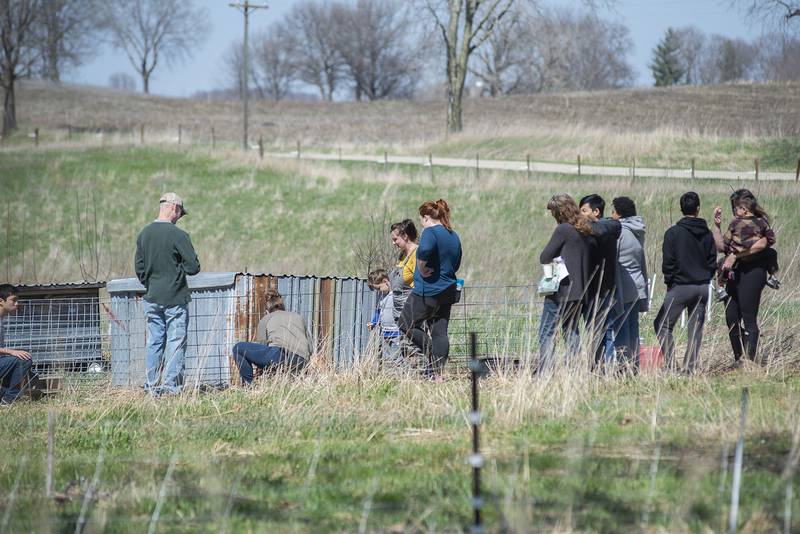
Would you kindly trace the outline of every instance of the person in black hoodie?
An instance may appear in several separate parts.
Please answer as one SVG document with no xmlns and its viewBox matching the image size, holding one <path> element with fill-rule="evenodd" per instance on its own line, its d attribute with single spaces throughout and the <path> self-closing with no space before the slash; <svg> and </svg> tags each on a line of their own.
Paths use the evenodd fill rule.
<svg viewBox="0 0 800 534">
<path fill-rule="evenodd" d="M 618 259 L 618 241 L 621 234 L 621 223 L 613 218 L 604 218 L 605 200 L 595 193 L 582 197 L 579 203 L 580 210 L 589 220 L 596 243 L 591 259 L 591 278 L 585 295 L 584 316 L 594 351 L 594 364 L 597 368 L 603 362 L 608 363 L 612 361 L 615 354 L 613 325 L 617 318 L 616 312 L 621 314 L 622 310 L 615 301 L 615 284 Z"/>
<path fill-rule="evenodd" d="M 699 218 L 700 204 L 699 196 L 694 192 L 687 192 L 680 197 L 680 207 L 684 217 L 673 226 L 667 230 L 664 236 L 663 247 L 662 272 L 668 290 L 654 323 L 666 364 L 669 369 L 673 369 L 673 355 L 674 351 L 673 328 L 684 309 L 689 309 L 688 332 L 688 341 L 684 361 L 684 371 L 691 374 L 696 366 L 703 331 L 708 295 L 709 284 L 716 270 L 716 251 L 714 238 L 704 219 Z"/>
</svg>

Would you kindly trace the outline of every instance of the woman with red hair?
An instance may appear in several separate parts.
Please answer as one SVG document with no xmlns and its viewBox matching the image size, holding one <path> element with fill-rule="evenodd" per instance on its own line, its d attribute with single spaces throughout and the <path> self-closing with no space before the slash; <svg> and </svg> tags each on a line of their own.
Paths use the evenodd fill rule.
<svg viewBox="0 0 800 534">
<path fill-rule="evenodd" d="M 399 322 L 400 329 L 422 353 L 431 355 L 426 373 L 430 378 L 439 378 L 449 355 L 448 324 L 452 305 L 456 298 L 456 273 L 460 266 L 462 251 L 459 235 L 453 230 L 450 220 L 450 208 L 444 200 L 440 199 L 434 202 L 430 200 L 421 205 L 418 209 L 423 229 L 416 252 L 416 264 L 413 288 L 404 306 Z M 430 328 L 430 336 L 422 328 L 426 320 Z"/>
</svg>

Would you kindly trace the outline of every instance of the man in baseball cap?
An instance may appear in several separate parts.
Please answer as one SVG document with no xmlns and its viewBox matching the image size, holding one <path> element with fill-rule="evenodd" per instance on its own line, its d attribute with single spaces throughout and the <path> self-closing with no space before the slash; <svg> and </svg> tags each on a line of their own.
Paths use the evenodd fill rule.
<svg viewBox="0 0 800 534">
<path fill-rule="evenodd" d="M 188 304 L 191 299 L 186 277 L 200 272 L 200 263 L 188 234 L 174 225 L 186 212 L 182 199 L 171 191 L 160 198 L 158 218 L 143 229 L 137 238 L 135 262 L 135 270 L 138 278 L 147 290 L 142 302 L 148 327 L 145 390 L 153 396 L 179 393 L 181 389 L 189 317 Z M 159 371 L 164 368 L 161 378 Z"/>
<path fill-rule="evenodd" d="M 163 195 L 160 199 L 160 204 L 167 203 L 180 207 L 181 212 L 180 216 L 184 216 L 188 213 L 184 206 L 183 201 L 180 196 L 173 192 L 168 192 Z"/>
</svg>

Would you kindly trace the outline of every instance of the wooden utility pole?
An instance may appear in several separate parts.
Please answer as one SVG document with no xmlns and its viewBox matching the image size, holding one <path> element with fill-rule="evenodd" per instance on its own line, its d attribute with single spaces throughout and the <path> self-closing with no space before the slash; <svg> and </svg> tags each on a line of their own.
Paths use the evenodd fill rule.
<svg viewBox="0 0 800 534">
<path fill-rule="evenodd" d="M 269 7 L 264 4 L 254 4 L 247 0 L 242 1 L 244 2 L 230 3 L 229 6 L 239 9 L 243 15 L 243 29 L 244 33 L 243 40 L 242 82 L 243 87 L 242 91 L 243 103 L 243 150 L 248 151 L 248 99 L 249 87 L 248 50 L 249 52 L 248 38 L 249 14 L 251 10 L 262 9 L 266 9 Z"/>
</svg>

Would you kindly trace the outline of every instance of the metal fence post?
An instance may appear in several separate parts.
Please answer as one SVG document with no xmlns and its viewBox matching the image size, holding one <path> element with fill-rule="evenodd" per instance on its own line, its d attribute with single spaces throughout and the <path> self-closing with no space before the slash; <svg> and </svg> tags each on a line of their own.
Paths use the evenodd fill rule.
<svg viewBox="0 0 800 534">
<path fill-rule="evenodd" d="M 471 356 L 469 366 L 471 373 L 471 386 L 472 408 L 470 415 L 470 420 L 472 428 L 472 453 L 470 457 L 470 463 L 472 467 L 473 489 L 472 506 L 473 510 L 473 524 L 471 528 L 471 534 L 481 534 L 483 530 L 481 513 L 483 505 L 483 501 L 481 493 L 481 469 L 484 463 L 484 459 L 480 453 L 479 432 L 480 421 L 478 381 L 483 370 L 477 356 L 477 336 L 476 332 L 470 332 L 470 348 Z"/>
<path fill-rule="evenodd" d="M 732 484 L 731 503 L 730 509 L 728 530 L 729 534 L 734 534 L 737 530 L 739 501 L 744 443 L 745 428 L 749 397 L 749 391 L 748 387 L 743 387 L 741 399 L 741 407 L 739 431 L 739 435 L 736 447 L 734 465 Z"/>
</svg>

